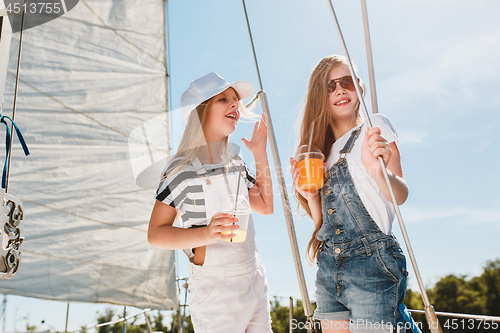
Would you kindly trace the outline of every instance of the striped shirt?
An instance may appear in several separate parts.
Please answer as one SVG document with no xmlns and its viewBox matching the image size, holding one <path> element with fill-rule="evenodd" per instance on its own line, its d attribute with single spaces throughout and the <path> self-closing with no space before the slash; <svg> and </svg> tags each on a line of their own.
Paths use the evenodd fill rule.
<svg viewBox="0 0 500 333">
<path fill-rule="evenodd" d="M 182 227 L 187 228 L 197 225 L 208 225 L 205 203 L 205 197 L 203 191 L 203 182 L 205 182 L 206 175 L 200 176 L 196 173 L 193 165 L 189 164 L 182 169 L 169 175 L 160 182 L 156 195 L 156 199 L 177 209 L 182 220 Z M 226 173 L 234 173 L 239 170 L 244 177 L 248 189 L 252 188 L 256 181 L 255 176 L 250 172 L 242 159 L 239 157 L 231 162 L 229 169 L 223 164 L 212 165 L 210 164 L 203 164 L 209 177 L 224 177 Z M 169 162 L 164 171 L 164 175 L 176 168 L 182 157 L 179 157 Z M 212 190 L 220 192 L 221 197 L 227 195 L 227 188 L 221 189 L 214 186 Z"/>
</svg>

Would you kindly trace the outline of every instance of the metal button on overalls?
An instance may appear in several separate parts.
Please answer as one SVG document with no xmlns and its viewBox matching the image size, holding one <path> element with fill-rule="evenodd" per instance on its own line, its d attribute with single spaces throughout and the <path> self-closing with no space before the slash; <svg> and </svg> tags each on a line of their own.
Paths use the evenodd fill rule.
<svg viewBox="0 0 500 333">
<path fill-rule="evenodd" d="M 327 213 L 330 215 L 336 210 L 329 208 L 331 209 L 328 209 Z"/>
<path fill-rule="evenodd" d="M 336 229 L 335 234 L 338 235 L 343 231 L 339 229 Z"/>
<path fill-rule="evenodd" d="M 343 251 L 339 248 L 335 248 L 334 252 L 335 250 L 335 253 L 340 254 L 341 251 Z"/>
</svg>

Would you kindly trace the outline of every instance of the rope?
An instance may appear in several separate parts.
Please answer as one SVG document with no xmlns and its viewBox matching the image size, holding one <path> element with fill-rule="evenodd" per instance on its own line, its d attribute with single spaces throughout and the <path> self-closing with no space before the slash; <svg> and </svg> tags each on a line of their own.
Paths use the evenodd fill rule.
<svg viewBox="0 0 500 333">
<path fill-rule="evenodd" d="M 436 315 L 446 317 L 452 317 L 470 319 L 474 319 L 478 320 L 489 321 L 500 322 L 500 317 L 496 316 L 479 315 L 467 314 L 456 313 L 444 312 L 439 312 L 435 311 Z M 271 295 L 269 296 L 281 299 L 292 299 L 297 301 L 301 301 L 303 300 L 299 298 L 295 298 L 292 296 Z M 412 313 L 417 313 L 424 314 L 425 312 L 424 310 L 420 310 L 408 309 L 406 310 Z"/>
<path fill-rule="evenodd" d="M 256 68 L 259 82 L 260 90 L 263 90 L 263 86 L 261 78 L 261 76 L 259 68 L 255 49 L 251 30 L 245 2 L 245 0 L 242 0 L 244 11 L 245 16 L 248 30 L 251 44 Z"/>
<path fill-rule="evenodd" d="M 365 43 L 369 75 L 369 79 L 370 91 L 372 107 L 372 113 L 374 114 L 378 113 L 378 107 L 376 90 L 374 69 L 371 42 L 369 29 L 367 9 L 366 0 L 361 0 L 361 4 L 363 21 Z"/>
<path fill-rule="evenodd" d="M 12 141 L 14 132 L 10 130 L 8 125 L 5 119 L 10 120 L 13 128 L 14 128 L 18 138 L 21 144 L 25 154 L 27 156 L 29 155 L 29 151 L 24 139 L 19 129 L 14 121 L 10 117 L 2 115 L 0 110 L 0 122 L 6 125 L 6 156 L 3 170 L 2 179 L 2 188 L 4 188 L 7 194 L 7 183 L 9 174 L 8 171 L 10 168 Z"/>
<path fill-rule="evenodd" d="M 25 11 L 23 10 L 22 16 L 19 46 L 17 66 L 15 89 L 14 94 L 13 109 L 12 118 L 3 115 L 0 106 L 0 122 L 6 125 L 6 154 L 4 166 L 2 176 L 2 188 L 4 188 L 6 194 L 8 191 L 8 184 L 10 172 L 11 156 L 13 136 L 15 131 L 24 151 L 25 155 L 29 155 L 29 151 L 22 135 L 14 120 L 16 111 L 19 80 L 23 36 L 24 25 L 25 19 Z M 10 120 L 11 122 L 11 127 L 10 129 L 5 119 Z"/>
<path fill-rule="evenodd" d="M 252 46 L 253 54 L 261 90 L 258 94 L 260 97 L 262 108 L 267 118 L 269 144 L 271 148 L 277 178 L 280 191 L 281 199 L 291 247 L 292 255 L 299 285 L 300 292 L 303 300 L 304 311 L 308 321 L 311 323 L 311 327 L 314 327 L 314 323 L 312 317 L 312 309 L 308 293 L 299 251 L 298 247 L 296 234 L 287 191 L 286 184 L 284 180 L 283 172 L 276 139 L 273 126 L 266 95 L 263 89 L 260 72 L 254 45 L 247 12 L 245 2 L 245 0 L 242 0 L 248 29 Z M 310 331 L 315 332 L 314 328 Z"/>
<path fill-rule="evenodd" d="M 500 317 L 496 316 L 477 315 L 467 314 L 454 313 L 444 312 L 435 312 L 437 316 L 452 317 L 480 320 L 487 321 L 500 322 Z M 412 312 L 413 313 L 419 313 L 423 314 L 426 312 L 423 310 L 415 310 L 409 309 L 408 311 Z"/>
<path fill-rule="evenodd" d="M 86 332 L 89 330 L 93 329 L 97 329 L 101 327 L 110 325 L 125 321 L 140 315 L 146 313 L 153 310 L 151 309 L 145 309 L 141 311 L 140 312 L 130 316 L 123 317 L 117 320 L 99 324 L 93 327 L 84 329 L 81 329 L 69 332 L 68 333 Z"/>
<path fill-rule="evenodd" d="M 4 121 L 3 116 L 0 109 L 0 115 L 2 116 L 1 121 L 3 123 L 7 126 L 7 136 L 10 137 L 6 140 L 7 144 L 6 162 L 5 163 L 2 178 L 2 188 L 4 188 L 6 194 L 8 191 L 8 182 L 10 173 L 11 151 L 11 143 L 13 138 L 14 130 L 15 123 L 14 123 L 17 101 L 20 67 L 22 46 L 25 17 L 25 10 L 22 11 L 22 16 L 19 45 L 18 57 L 14 96 L 13 107 L 12 119 L 9 118 L 12 122 L 10 134 L 9 136 L 9 129 L 7 125 Z M 16 131 L 19 137 L 20 133 L 16 127 Z M 26 9 L 26 2 L 25 0 L 23 8 Z M 23 149 L 26 147 L 23 145 Z M 26 156 L 26 153 L 27 147 L 25 151 Z"/>
<path fill-rule="evenodd" d="M 388 176 L 387 170 L 381 155 L 378 159 L 381 166 L 385 181 L 388 187 L 389 192 L 402 233 L 417 280 L 421 293 L 426 310 L 426 317 L 430 325 L 432 333 L 437 332 L 441 332 L 440 326 L 429 300 L 420 274 L 411 246 L 401 214 L 397 202 L 392 185 Z M 333 7 L 331 0 L 327 0 L 330 8 L 343 50 L 347 60 L 349 68 L 355 87 L 364 115 L 365 120 L 369 129 L 373 127 L 371 123 L 361 91 L 358 81 L 355 79 L 356 75 L 341 31 L 340 26 Z M 432 327 L 438 327 L 435 329 Z"/>
</svg>

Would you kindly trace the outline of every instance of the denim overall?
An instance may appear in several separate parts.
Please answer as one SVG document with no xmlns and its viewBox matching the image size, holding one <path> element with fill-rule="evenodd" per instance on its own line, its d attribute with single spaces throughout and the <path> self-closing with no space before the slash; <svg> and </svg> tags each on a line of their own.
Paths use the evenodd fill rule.
<svg viewBox="0 0 500 333">
<path fill-rule="evenodd" d="M 353 332 L 397 332 L 399 327 L 404 327 L 404 321 L 399 306 L 403 301 L 405 295 L 407 275 L 405 257 L 395 237 L 383 233 L 367 211 L 357 192 L 350 174 L 347 161 L 345 157 L 351 150 L 360 133 L 361 127 L 353 131 L 340 153 L 340 158 L 325 175 L 325 184 L 321 190 L 323 223 L 316 237 L 322 243 L 317 256 L 318 270 L 316 278 L 316 292 L 317 306 L 314 317 L 323 321 L 323 325 L 333 320 L 350 320 L 349 328 Z"/>
</svg>

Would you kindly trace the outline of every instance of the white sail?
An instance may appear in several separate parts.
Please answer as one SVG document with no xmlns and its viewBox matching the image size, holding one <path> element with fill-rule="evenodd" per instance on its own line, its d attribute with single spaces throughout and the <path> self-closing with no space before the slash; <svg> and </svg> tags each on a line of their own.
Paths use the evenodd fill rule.
<svg viewBox="0 0 500 333">
<path fill-rule="evenodd" d="M 144 189 L 136 185 L 129 156 L 128 137 L 133 130 L 150 119 L 167 113 L 164 0 L 82 0 L 68 13 L 52 21 L 24 31 L 18 100 L 15 120 L 23 134 L 32 155 L 25 157 L 18 142 L 14 140 L 8 191 L 22 200 L 25 212 L 23 236 L 27 241 L 21 246 L 22 258 L 19 271 L 13 279 L 0 282 L 1 293 L 64 301 L 97 302 L 130 305 L 142 308 L 171 309 L 177 305 L 177 290 L 175 283 L 174 251 L 153 250 L 147 242 L 147 225 L 154 200 L 154 189 Z M 4 114 L 9 115 L 12 106 L 19 33 L 13 33 L 6 87 Z M 168 152 L 168 142 L 164 142 L 164 150 Z"/>
<path fill-rule="evenodd" d="M 9 21 L 6 16 L 5 7 L 3 1 L 0 1 L 0 111 L 3 106 L 4 99 L 5 83 L 7 71 L 7 67 L 9 58 L 9 53 L 11 41 L 12 31 L 10 26 Z"/>
</svg>

